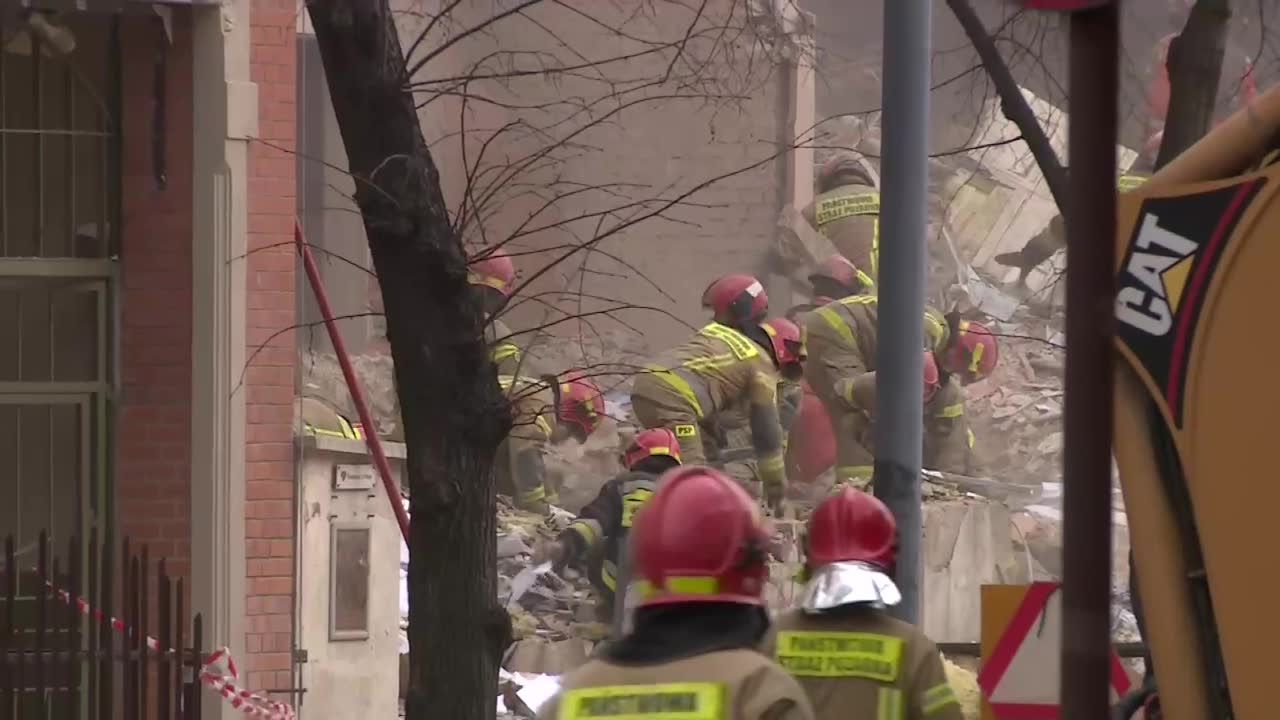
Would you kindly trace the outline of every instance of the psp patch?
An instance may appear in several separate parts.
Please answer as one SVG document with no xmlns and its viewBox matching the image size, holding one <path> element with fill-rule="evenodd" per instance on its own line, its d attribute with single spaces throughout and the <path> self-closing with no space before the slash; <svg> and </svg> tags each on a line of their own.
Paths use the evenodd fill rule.
<svg viewBox="0 0 1280 720">
<path fill-rule="evenodd" d="M 1230 186 L 1196 194 L 1144 200 L 1118 277 L 1115 310 L 1118 337 L 1135 356 L 1161 391 L 1176 427 L 1182 428 L 1186 374 L 1200 313 L 1219 262 L 1242 217 L 1265 183 L 1267 178 L 1256 178 Z"/>
</svg>

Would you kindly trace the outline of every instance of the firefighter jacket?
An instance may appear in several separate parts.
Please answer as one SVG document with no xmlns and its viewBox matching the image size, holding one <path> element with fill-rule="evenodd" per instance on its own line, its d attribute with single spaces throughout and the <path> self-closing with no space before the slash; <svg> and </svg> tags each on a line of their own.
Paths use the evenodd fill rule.
<svg viewBox="0 0 1280 720">
<path fill-rule="evenodd" d="M 499 462 L 495 463 L 499 491 L 513 494 L 517 507 L 528 510 L 538 510 L 558 501 L 545 485 L 546 474 L 543 453 L 555 431 L 557 424 L 554 393 L 546 381 L 525 376 L 498 375 L 499 384 L 507 395 L 511 406 L 513 426 L 498 453 Z"/>
<path fill-rule="evenodd" d="M 816 394 L 827 404 L 838 402 L 856 407 L 852 383 L 858 376 L 875 370 L 878 315 L 878 297 L 873 295 L 857 295 L 837 300 L 807 314 L 804 319 L 808 357 L 805 366 L 805 377 Z M 949 338 L 949 328 L 943 313 L 927 307 L 924 316 L 924 333 L 922 349 L 939 351 L 945 347 Z"/>
<path fill-rule="evenodd" d="M 798 609 L 780 614 L 765 642 L 765 653 L 796 677 L 807 693 L 819 720 L 854 718 L 881 720 L 962 720 L 961 707 L 946 677 L 938 647 L 917 628 L 870 606 L 846 606 L 815 615 Z"/>
<path fill-rule="evenodd" d="M 490 348 L 490 356 L 500 376 L 513 376 L 519 374 L 529 376 L 536 374 L 532 368 L 528 366 L 528 360 L 524 355 L 522 349 L 515 343 L 512 332 L 507 325 L 496 318 L 491 318 L 485 328 L 485 336 Z"/>
<path fill-rule="evenodd" d="M 700 330 L 690 340 L 660 356 L 637 377 L 633 386 L 633 408 L 644 427 L 671 427 L 680 441 L 682 456 L 686 464 L 702 464 L 704 455 L 699 428 L 718 434 L 715 429 L 721 415 L 745 408 L 760 479 L 766 486 L 775 487 L 785 484 L 783 461 L 784 436 L 778 409 L 779 374 L 769 351 L 740 331 L 718 323 L 711 323 Z"/>
<path fill-rule="evenodd" d="M 802 215 L 810 225 L 831 241 L 838 253 L 851 261 L 855 267 L 865 272 L 873 282 L 878 276 L 880 194 L 872 187 L 859 184 L 838 186 L 818 196 L 802 210 Z"/>
<path fill-rule="evenodd" d="M 364 440 L 363 429 L 359 423 L 352 423 L 332 405 L 316 397 L 306 396 L 299 399 L 299 412 L 303 432 L 309 435 L 333 437 L 355 440 Z"/>
<path fill-rule="evenodd" d="M 627 471 L 607 481 L 594 499 L 581 509 L 576 519 L 561 534 L 559 539 L 569 547 L 573 558 L 591 557 L 588 575 L 610 597 L 616 588 L 617 564 L 622 540 L 629 531 L 636 513 L 652 496 L 655 490 L 656 476 L 650 473 Z"/>
<path fill-rule="evenodd" d="M 662 720 L 810 720 L 815 717 L 801 687 L 792 677 L 760 654 L 749 648 L 714 651 L 651 665 L 618 664 L 601 658 L 592 659 L 564 677 L 560 692 L 539 709 L 538 720 L 591 720 L 623 717 Z"/>
</svg>

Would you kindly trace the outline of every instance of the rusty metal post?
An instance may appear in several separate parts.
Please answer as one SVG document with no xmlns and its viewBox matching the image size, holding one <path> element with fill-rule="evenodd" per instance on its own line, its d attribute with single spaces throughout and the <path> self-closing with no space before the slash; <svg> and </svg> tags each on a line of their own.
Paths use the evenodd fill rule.
<svg viewBox="0 0 1280 720">
<path fill-rule="evenodd" d="M 1069 206 L 1065 214 L 1068 246 L 1065 397 L 1064 420 L 1064 635 L 1062 639 L 1061 718 L 1109 718 L 1111 585 L 1113 376 L 1112 322 L 1115 290 L 1114 241 L 1116 230 L 1116 170 L 1119 25 L 1118 2 L 1095 2 L 1072 13 L 1070 25 L 1069 134 Z"/>
<path fill-rule="evenodd" d="M 333 315 L 323 283 L 309 246 L 305 241 L 300 224 L 295 221 L 295 242 L 336 355 L 339 362 L 350 394 L 363 428 L 363 435 L 371 454 L 405 543 L 409 543 L 409 519 L 376 430 L 377 426 L 373 419 Z"/>
</svg>

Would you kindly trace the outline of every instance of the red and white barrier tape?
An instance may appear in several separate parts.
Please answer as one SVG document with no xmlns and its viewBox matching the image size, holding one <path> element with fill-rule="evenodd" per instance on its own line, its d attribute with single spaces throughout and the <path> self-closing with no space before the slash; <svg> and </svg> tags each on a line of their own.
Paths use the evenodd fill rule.
<svg viewBox="0 0 1280 720">
<path fill-rule="evenodd" d="M 296 720 L 295 710 L 289 704 L 278 702 L 238 687 L 239 673 L 235 661 L 228 648 L 223 647 L 204 658 L 198 672 L 201 683 L 218 694 L 234 708 L 249 716 L 270 720 Z M 67 605 L 74 605 L 81 614 L 107 624 L 116 632 L 128 636 L 132 634 L 129 627 L 120 619 L 105 615 L 100 609 L 92 607 L 84 598 L 72 595 L 67 591 L 46 582 L 46 586 Z M 145 643 L 148 649 L 157 653 L 167 653 L 180 657 L 173 649 L 162 648 L 158 640 L 150 636 L 145 636 Z"/>
</svg>

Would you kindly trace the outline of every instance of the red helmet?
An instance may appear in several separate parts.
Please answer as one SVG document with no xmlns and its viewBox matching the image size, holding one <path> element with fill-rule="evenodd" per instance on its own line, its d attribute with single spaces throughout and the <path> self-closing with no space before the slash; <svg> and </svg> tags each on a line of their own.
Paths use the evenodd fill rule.
<svg viewBox="0 0 1280 720">
<path fill-rule="evenodd" d="M 603 394 L 595 383 L 589 379 L 577 374 L 565 376 L 561 381 L 556 414 L 558 422 L 574 426 L 580 431 L 583 437 L 589 436 L 600 425 L 605 413 Z"/>
<path fill-rule="evenodd" d="M 514 291 L 516 272 L 514 264 L 508 253 L 499 247 L 491 250 L 481 251 L 475 259 L 469 262 L 468 273 L 468 282 L 473 285 L 480 285 L 493 288 L 500 292 L 504 297 L 510 297 Z"/>
<path fill-rule="evenodd" d="M 829 257 L 818 266 L 809 276 L 809 283 L 815 284 L 822 278 L 836 283 L 852 292 L 858 291 L 864 283 L 864 275 L 852 262 L 842 255 L 837 254 Z"/>
<path fill-rule="evenodd" d="M 941 387 L 940 378 L 940 373 L 935 359 L 932 352 L 925 351 L 924 355 L 923 370 L 924 391 L 923 389 L 923 400 L 926 404 L 934 397 Z"/>
<path fill-rule="evenodd" d="M 960 376 L 963 383 L 975 382 L 990 375 L 998 363 L 999 349 L 995 336 L 990 329 L 980 323 L 961 320 L 959 324 L 955 336 L 940 359 L 942 369 Z"/>
<path fill-rule="evenodd" d="M 702 307 L 712 310 L 714 322 L 731 324 L 757 322 L 764 318 L 768 311 L 768 297 L 761 282 L 753 276 L 744 274 L 735 274 L 721 277 L 710 284 L 702 295 Z"/>
<path fill-rule="evenodd" d="M 789 365 L 797 365 L 804 362 L 807 358 L 807 354 L 803 330 L 793 321 L 784 317 L 775 317 L 762 322 L 761 327 L 769 336 L 774 352 L 774 356 L 780 369 Z"/>
<path fill-rule="evenodd" d="M 851 488 L 845 488 L 838 493 L 830 496 L 817 507 L 810 518 L 808 525 L 806 559 L 808 565 L 813 568 L 840 562 L 865 562 L 886 571 L 893 567 L 896 551 L 896 521 L 885 504 L 870 494 Z"/>
<path fill-rule="evenodd" d="M 632 541 L 639 578 L 645 583 L 643 606 L 703 602 L 725 602 L 762 606 L 762 593 L 768 573 L 767 554 L 771 532 L 759 505 L 735 482 L 717 470 L 702 466 L 687 466 L 666 471 L 658 481 L 658 490 L 636 517 Z"/>
<path fill-rule="evenodd" d="M 667 456 L 673 458 L 678 464 L 681 460 L 680 448 L 675 432 L 667 428 L 650 428 L 642 431 L 635 436 L 624 453 L 624 461 L 627 468 L 632 468 L 641 461 L 652 456 Z"/>
</svg>

